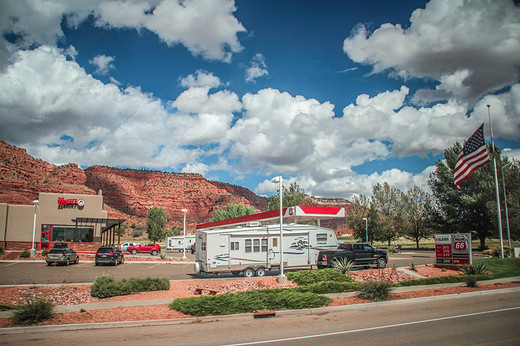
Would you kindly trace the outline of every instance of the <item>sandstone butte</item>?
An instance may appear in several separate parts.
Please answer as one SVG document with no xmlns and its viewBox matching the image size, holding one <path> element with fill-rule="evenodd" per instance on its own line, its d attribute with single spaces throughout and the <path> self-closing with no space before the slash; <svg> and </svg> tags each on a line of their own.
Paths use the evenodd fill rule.
<svg viewBox="0 0 520 346">
<path fill-rule="evenodd" d="M 171 173 L 156 171 L 113 168 L 104 166 L 91 166 L 84 170 L 73 163 L 57 166 L 28 155 L 25 149 L 14 147 L 0 140 L 0 202 L 12 204 L 32 204 L 33 200 L 38 198 L 38 192 L 87 194 L 95 194 L 101 190 L 109 217 L 142 219 L 146 217 L 150 208 L 154 206 L 165 209 L 170 220 L 181 221 L 183 217 L 182 208 L 188 209 L 187 220 L 191 223 L 207 222 L 212 218 L 216 210 L 224 208 L 230 202 L 254 207 L 258 212 L 267 210 L 268 198 L 259 196 L 246 188 L 221 182 L 210 181 L 199 174 Z M 315 199 L 318 205 L 349 207 L 349 203 L 342 199 Z M 342 233 L 348 229 L 342 220 L 327 222 L 324 226 L 333 228 Z"/>
</svg>

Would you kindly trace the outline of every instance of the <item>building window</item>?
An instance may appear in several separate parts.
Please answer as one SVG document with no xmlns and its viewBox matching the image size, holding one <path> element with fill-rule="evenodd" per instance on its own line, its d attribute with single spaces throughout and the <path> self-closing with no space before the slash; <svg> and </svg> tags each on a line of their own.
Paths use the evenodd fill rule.
<svg viewBox="0 0 520 346">
<path fill-rule="evenodd" d="M 77 228 L 74 226 L 53 226 L 49 228 L 51 228 L 52 232 L 52 236 L 51 240 L 54 241 L 77 242 L 93 242 L 93 226 L 78 226 Z M 46 224 L 42 227 L 45 228 Z"/>
<path fill-rule="evenodd" d="M 239 242 L 231 242 L 231 250 L 235 250 L 233 251 L 239 250 Z"/>
<path fill-rule="evenodd" d="M 245 252 L 248 253 L 252 252 L 252 240 L 250 239 L 246 239 L 245 242 Z"/>
</svg>

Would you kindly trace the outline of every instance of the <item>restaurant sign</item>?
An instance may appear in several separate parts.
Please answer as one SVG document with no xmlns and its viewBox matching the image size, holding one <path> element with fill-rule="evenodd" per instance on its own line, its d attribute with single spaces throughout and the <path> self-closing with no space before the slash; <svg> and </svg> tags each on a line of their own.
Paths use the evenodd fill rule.
<svg viewBox="0 0 520 346">
<path fill-rule="evenodd" d="M 472 264 L 471 241 L 471 233 L 457 233 L 455 234 L 443 234 L 435 235 L 436 264 L 458 265 L 467 264 Z"/>
<path fill-rule="evenodd" d="M 67 209 L 76 208 L 80 210 L 84 208 L 85 203 L 83 199 L 77 199 L 71 198 L 73 199 L 66 199 L 62 197 L 58 197 L 58 209 Z"/>
</svg>

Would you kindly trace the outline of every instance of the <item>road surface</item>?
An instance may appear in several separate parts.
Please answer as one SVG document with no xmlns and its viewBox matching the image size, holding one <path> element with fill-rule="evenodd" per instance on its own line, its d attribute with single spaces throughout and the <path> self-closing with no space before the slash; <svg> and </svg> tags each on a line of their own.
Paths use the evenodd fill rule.
<svg viewBox="0 0 520 346">
<path fill-rule="evenodd" d="M 97 345 L 105 343 L 131 345 L 162 345 L 166 344 L 185 345 L 355 345 L 474 345 L 479 344 L 516 345 L 520 343 L 520 289 L 503 290 L 429 298 L 425 298 L 356 305 L 334 310 L 329 308 L 302 312 L 278 312 L 276 318 L 254 319 L 251 314 L 197 319 L 148 322 L 101 324 L 93 329 L 83 327 L 78 330 L 67 330 L 63 328 L 31 329 L 8 331 L 0 331 L 0 345 L 18 344 L 29 345 L 47 345 L 66 344 Z"/>
</svg>

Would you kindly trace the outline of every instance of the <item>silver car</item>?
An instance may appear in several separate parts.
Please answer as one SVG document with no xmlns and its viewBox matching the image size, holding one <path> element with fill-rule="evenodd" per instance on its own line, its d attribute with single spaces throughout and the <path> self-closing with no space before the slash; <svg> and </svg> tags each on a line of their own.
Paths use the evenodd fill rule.
<svg viewBox="0 0 520 346">
<path fill-rule="evenodd" d="M 79 257 L 77 253 L 73 250 L 67 247 L 65 248 L 55 248 L 51 249 L 46 258 L 47 265 L 50 266 L 53 264 L 57 265 L 58 264 L 62 264 L 69 265 L 74 262 L 75 264 L 79 263 Z"/>
</svg>

